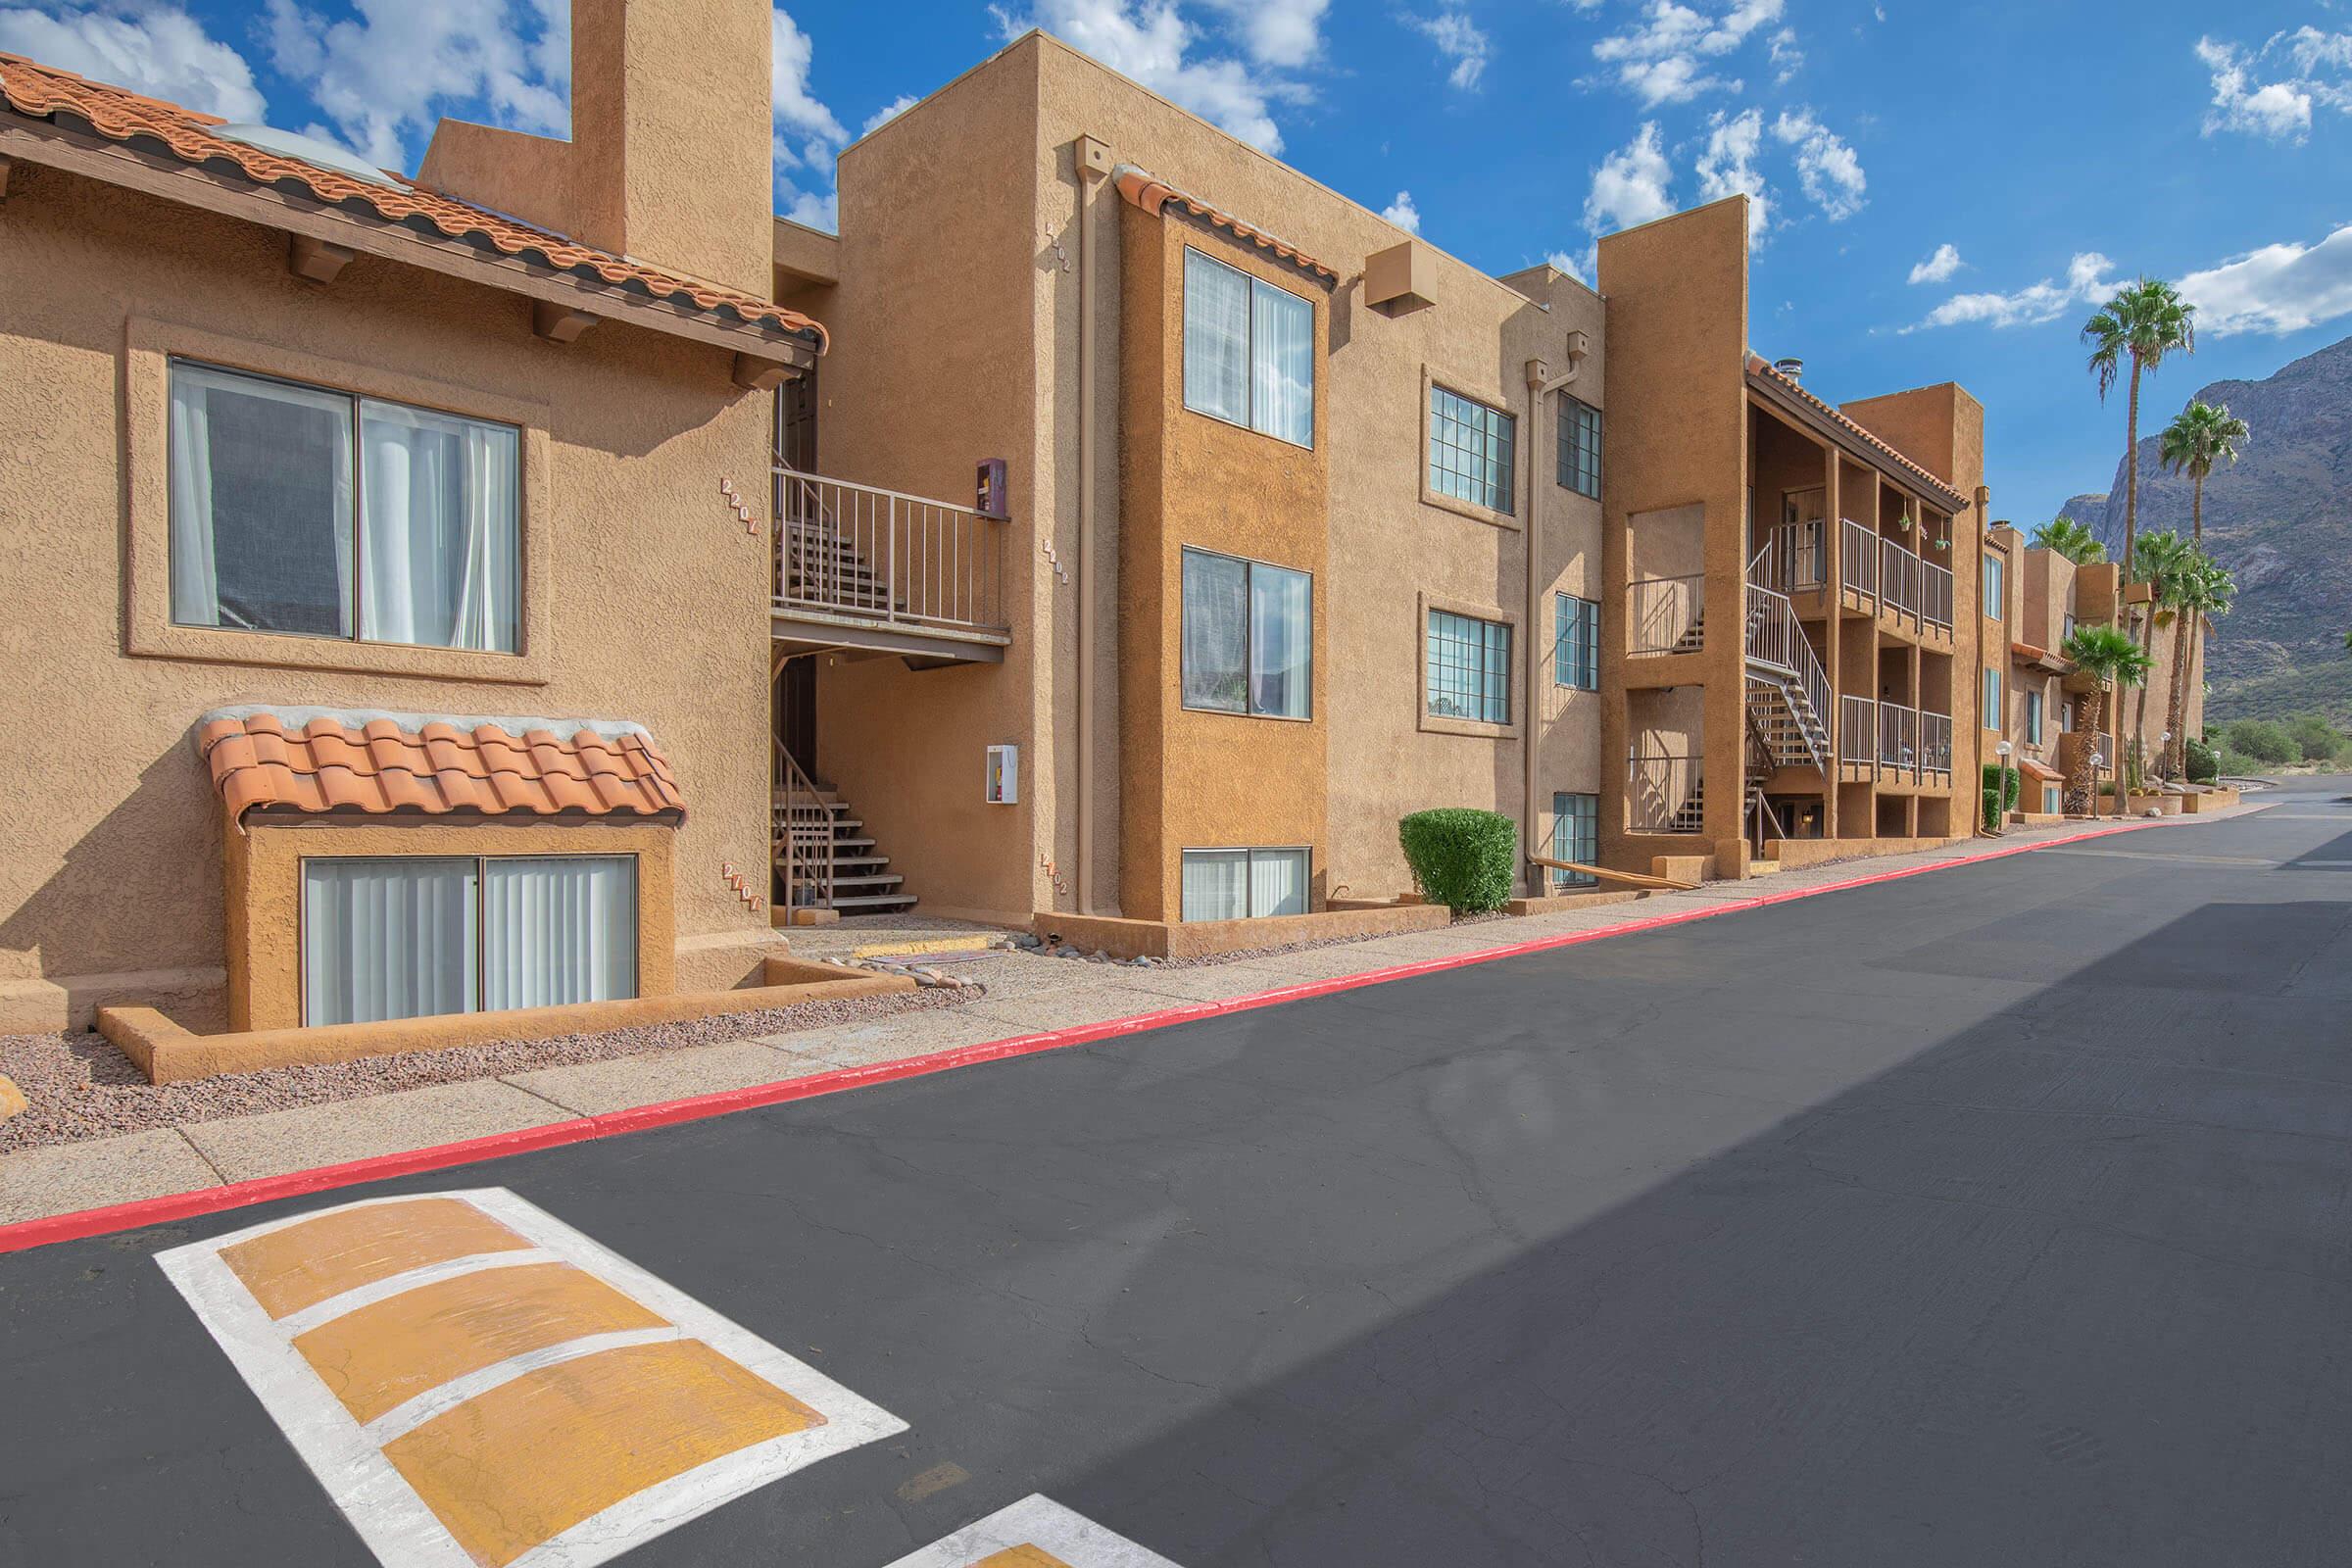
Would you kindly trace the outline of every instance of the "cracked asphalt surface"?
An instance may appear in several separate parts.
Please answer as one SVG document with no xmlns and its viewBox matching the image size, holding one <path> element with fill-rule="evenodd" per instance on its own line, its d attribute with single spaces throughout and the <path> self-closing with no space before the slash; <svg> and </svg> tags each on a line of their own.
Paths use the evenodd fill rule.
<svg viewBox="0 0 2352 1568">
<path fill-rule="evenodd" d="M 504 1185 L 910 1423 L 907 1433 L 818 1464 L 676 1529 L 622 1561 L 875 1568 L 1037 1491 L 1188 1567 L 1354 1565 L 2341 1565 L 2352 1535 L 2352 808 L 2342 779 L 2300 783 L 2254 816 L 2135 833 L 1023 1059 L 0 1258 L 0 1564 L 368 1564 L 371 1559 L 150 1258 L 159 1248 L 376 1194 Z"/>
</svg>

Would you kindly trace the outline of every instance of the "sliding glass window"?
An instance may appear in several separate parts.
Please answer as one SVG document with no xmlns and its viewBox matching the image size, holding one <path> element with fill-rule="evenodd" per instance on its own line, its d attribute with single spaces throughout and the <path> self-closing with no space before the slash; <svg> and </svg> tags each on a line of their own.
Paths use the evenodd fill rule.
<svg viewBox="0 0 2352 1568">
<path fill-rule="evenodd" d="M 1312 679 L 1312 578 L 1306 572 L 1189 548 L 1182 552 L 1181 699 L 1185 708 L 1260 716 L 1302 719 L 1310 717 Z"/>
<path fill-rule="evenodd" d="M 1186 251 L 1184 324 L 1184 401 L 1186 408 L 1302 446 L 1313 446 L 1313 306 L 1308 300 L 1190 249 Z"/>
</svg>

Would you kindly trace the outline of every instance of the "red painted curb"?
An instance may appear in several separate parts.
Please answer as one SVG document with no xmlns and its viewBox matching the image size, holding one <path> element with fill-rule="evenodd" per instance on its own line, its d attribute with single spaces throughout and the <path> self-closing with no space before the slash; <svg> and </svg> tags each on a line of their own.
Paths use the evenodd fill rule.
<svg viewBox="0 0 2352 1568">
<path fill-rule="evenodd" d="M 1102 1022 L 1014 1037 L 861 1067 L 841 1068 L 770 1084 L 714 1093 L 551 1123 L 543 1126 L 0 1226 L 0 1254 L 339 1188 L 676 1124 L 1116 1038 L 1123 1035 L 1667 927 L 2158 825 L 2143 820 L 1806 888 L 1723 902 L 1719 905 L 1287 986 L 1234 998 L 1193 1003 Z"/>
</svg>

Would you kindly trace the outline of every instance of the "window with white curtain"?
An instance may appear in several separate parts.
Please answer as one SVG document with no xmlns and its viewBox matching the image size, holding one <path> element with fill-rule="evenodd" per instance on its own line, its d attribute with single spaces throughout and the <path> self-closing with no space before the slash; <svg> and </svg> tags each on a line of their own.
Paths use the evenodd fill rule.
<svg viewBox="0 0 2352 1568">
<path fill-rule="evenodd" d="M 1310 852 L 1303 848 L 1249 848 L 1241 849 L 1186 850 L 1181 855 L 1181 918 L 1188 922 L 1268 917 L 1308 912 Z"/>
<path fill-rule="evenodd" d="M 1189 409 L 1302 446 L 1313 446 L 1313 307 L 1310 301 L 1188 248 L 1185 254 L 1184 404 Z"/>
<path fill-rule="evenodd" d="M 519 561 L 519 433 L 515 427 L 176 360 L 171 365 L 170 456 L 172 617 L 176 624 L 503 653 L 518 651 Z"/>
<path fill-rule="evenodd" d="M 1312 676 L 1312 578 L 1307 572 L 1189 548 L 1182 551 L 1182 705 L 1191 709 L 1264 716 L 1305 718 L 1310 715 Z"/>
<path fill-rule="evenodd" d="M 637 900 L 635 857 L 579 857 L 304 858 L 302 876 L 303 1012 L 306 1025 L 369 1022 L 416 1016 L 622 999 L 637 995 Z"/>
</svg>

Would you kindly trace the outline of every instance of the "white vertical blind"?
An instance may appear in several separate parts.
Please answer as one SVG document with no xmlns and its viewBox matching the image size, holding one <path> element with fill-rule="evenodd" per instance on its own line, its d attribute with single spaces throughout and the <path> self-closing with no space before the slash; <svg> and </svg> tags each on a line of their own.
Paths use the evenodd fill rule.
<svg viewBox="0 0 2352 1568">
<path fill-rule="evenodd" d="M 498 859 L 490 862 L 483 890 L 483 1007 L 492 1010 L 625 998 L 636 995 L 636 899 L 634 858 L 626 857 Z"/>
<path fill-rule="evenodd" d="M 1303 849 L 1290 850 L 1257 850 L 1250 852 L 1250 912 L 1252 917 L 1266 917 L 1308 912 L 1308 852 Z"/>
<path fill-rule="evenodd" d="M 473 859 L 403 858 L 346 859 L 310 858 L 303 861 L 302 923 L 305 1023 L 314 1025 L 373 1021 L 472 1010 L 477 1004 L 475 963 L 476 863 Z"/>
<path fill-rule="evenodd" d="M 1182 857 L 1182 919 L 1186 921 L 1210 921 L 1246 918 L 1250 912 L 1250 856 L 1247 850 L 1185 851 Z"/>
<path fill-rule="evenodd" d="M 1187 249 L 1186 258 L 1184 338 L 1184 399 L 1186 407 L 1242 424 L 1250 423 L 1250 279 L 1244 273 Z"/>
<path fill-rule="evenodd" d="M 1314 314 L 1310 302 L 1258 279 L 1251 279 L 1254 393 L 1251 421 L 1253 428 L 1304 447 L 1313 445 L 1312 337 Z"/>
</svg>

